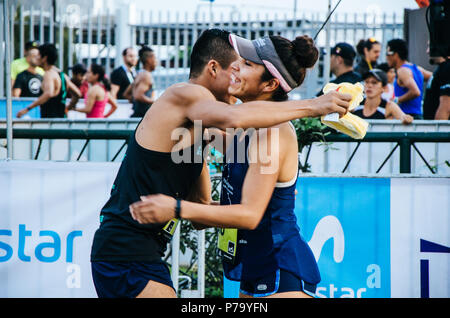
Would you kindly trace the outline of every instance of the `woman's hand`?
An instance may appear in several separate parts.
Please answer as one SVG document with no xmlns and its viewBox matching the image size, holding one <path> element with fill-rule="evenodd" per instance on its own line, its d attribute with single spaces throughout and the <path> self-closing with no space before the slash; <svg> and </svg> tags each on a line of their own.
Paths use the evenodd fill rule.
<svg viewBox="0 0 450 318">
<path fill-rule="evenodd" d="M 156 223 L 165 223 L 174 218 L 175 216 L 175 212 L 176 200 L 169 196 L 161 194 L 157 194 L 155 195 L 141 196 L 141 201 L 136 202 L 130 205 L 130 212 L 134 220 L 135 220 L 141 224 Z"/>
</svg>

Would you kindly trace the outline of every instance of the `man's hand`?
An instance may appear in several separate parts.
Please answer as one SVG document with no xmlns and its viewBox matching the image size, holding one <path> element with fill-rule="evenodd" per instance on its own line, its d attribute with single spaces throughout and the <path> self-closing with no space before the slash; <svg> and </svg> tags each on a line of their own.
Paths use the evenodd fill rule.
<svg viewBox="0 0 450 318">
<path fill-rule="evenodd" d="M 340 117 L 344 116 L 348 111 L 352 97 L 350 94 L 345 94 L 334 91 L 331 91 L 327 93 L 316 98 L 312 99 L 313 105 L 313 110 L 317 112 L 314 117 L 325 115 L 338 112 Z"/>
<path fill-rule="evenodd" d="M 412 123 L 414 119 L 411 115 L 406 114 L 401 117 L 402 124 L 407 125 L 411 124 Z"/>
<path fill-rule="evenodd" d="M 161 194 L 157 194 L 155 195 L 141 196 L 141 201 L 136 202 L 130 205 L 130 212 L 134 220 L 135 220 L 141 224 L 156 223 L 165 223 L 174 218 L 175 216 L 175 212 L 176 200 L 172 197 Z"/>
<path fill-rule="evenodd" d="M 28 113 L 28 109 L 26 108 L 25 108 L 21 110 L 17 113 L 17 118 L 21 118 L 23 116 Z"/>
</svg>

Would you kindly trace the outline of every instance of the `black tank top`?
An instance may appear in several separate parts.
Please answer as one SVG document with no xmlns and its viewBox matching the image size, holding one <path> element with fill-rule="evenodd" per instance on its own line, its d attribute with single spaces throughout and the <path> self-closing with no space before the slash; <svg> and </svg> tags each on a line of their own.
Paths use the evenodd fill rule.
<svg viewBox="0 0 450 318">
<path fill-rule="evenodd" d="M 65 109 L 66 103 L 67 91 L 64 73 L 60 71 L 61 86 L 59 94 L 56 96 L 51 98 L 45 103 L 40 106 L 40 110 L 41 118 L 65 118 Z"/>
<path fill-rule="evenodd" d="M 152 104 L 149 104 L 137 101 L 133 99 L 133 111 L 134 111 L 131 117 L 144 117 L 145 114 Z M 153 88 L 151 88 L 145 92 L 145 95 L 150 98 L 151 98 L 153 90 Z"/>
<path fill-rule="evenodd" d="M 129 205 L 140 200 L 140 196 L 144 195 L 161 193 L 177 198 L 184 199 L 188 196 L 189 192 L 201 173 L 203 157 L 202 155 L 205 144 L 195 144 L 176 153 L 181 158 L 189 158 L 178 164 L 172 160 L 172 153 L 166 153 L 149 150 L 139 145 L 136 140 L 135 131 L 129 139 L 128 148 L 113 185 L 109 199 L 101 210 L 100 219 L 101 224 L 95 234 L 91 254 L 91 261 L 154 261 L 160 259 L 164 254 L 168 241 L 160 231 L 165 224 L 140 224 L 132 218 L 129 209 Z"/>
<path fill-rule="evenodd" d="M 386 104 L 387 104 L 386 100 L 382 99 L 381 100 L 380 105 L 379 105 L 374 113 L 368 117 L 363 114 L 364 104 L 365 100 L 362 102 L 363 103 L 354 109 L 353 113 L 361 118 L 366 119 L 386 119 L 385 115 L 386 109 Z"/>
</svg>

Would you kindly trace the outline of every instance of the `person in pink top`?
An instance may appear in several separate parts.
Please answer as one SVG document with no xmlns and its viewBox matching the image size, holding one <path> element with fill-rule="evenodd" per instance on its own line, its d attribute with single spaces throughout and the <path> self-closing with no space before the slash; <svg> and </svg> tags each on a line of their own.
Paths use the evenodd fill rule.
<svg viewBox="0 0 450 318">
<path fill-rule="evenodd" d="M 86 74 L 86 80 L 90 85 L 85 98 L 85 108 L 71 108 L 68 110 L 73 110 L 85 113 L 87 118 L 106 118 L 116 111 L 117 105 L 114 99 L 109 92 L 111 87 L 110 82 L 106 76 L 105 78 L 105 71 L 102 65 L 92 64 Z M 108 102 L 111 106 L 111 108 L 106 115 L 105 112 L 105 107 Z"/>
</svg>

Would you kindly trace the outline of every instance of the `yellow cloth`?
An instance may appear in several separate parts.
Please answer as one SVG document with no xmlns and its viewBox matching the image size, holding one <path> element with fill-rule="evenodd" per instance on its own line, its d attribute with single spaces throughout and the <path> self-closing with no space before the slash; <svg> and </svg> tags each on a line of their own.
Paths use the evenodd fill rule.
<svg viewBox="0 0 450 318">
<path fill-rule="evenodd" d="M 367 131 L 368 126 L 368 122 L 349 112 L 341 118 L 340 119 L 337 113 L 325 115 L 321 117 L 321 122 L 327 126 L 347 135 L 355 139 L 363 139 Z M 352 99 L 350 103 L 349 111 L 350 111 L 357 107 L 363 101 L 363 86 L 359 83 L 353 84 L 346 82 L 338 84 L 328 83 L 323 89 L 324 94 L 330 91 L 334 90 L 352 95 Z"/>
<path fill-rule="evenodd" d="M 15 59 L 11 64 L 11 79 L 15 80 L 18 74 L 19 74 L 27 69 L 28 69 L 29 65 L 26 60 L 26 58 Z M 43 76 L 45 71 L 40 67 L 37 67 L 36 70 L 39 75 Z"/>
</svg>

